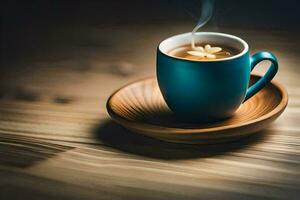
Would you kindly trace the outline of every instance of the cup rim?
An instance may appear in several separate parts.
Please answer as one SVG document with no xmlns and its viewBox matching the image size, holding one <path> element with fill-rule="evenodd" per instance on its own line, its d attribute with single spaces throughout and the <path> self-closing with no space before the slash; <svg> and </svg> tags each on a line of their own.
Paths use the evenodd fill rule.
<svg viewBox="0 0 300 200">
<path fill-rule="evenodd" d="M 173 40 L 179 37 L 182 37 L 187 36 L 192 34 L 192 32 L 189 32 L 185 33 L 174 35 L 165 39 L 160 42 L 157 48 L 159 52 L 168 57 L 174 59 L 184 61 L 194 62 L 198 63 L 211 62 L 219 62 L 224 61 L 233 60 L 242 56 L 248 52 L 249 50 L 249 46 L 246 41 L 236 36 L 230 34 L 218 32 L 197 32 L 194 34 L 199 35 L 212 35 L 224 37 L 232 39 L 237 41 L 241 43 L 243 46 L 244 47 L 242 51 L 236 55 L 227 58 L 212 60 L 203 60 L 205 61 L 197 60 L 191 60 L 183 58 L 181 58 L 173 56 L 170 55 L 161 50 L 161 48 L 162 44 L 168 41 Z"/>
</svg>

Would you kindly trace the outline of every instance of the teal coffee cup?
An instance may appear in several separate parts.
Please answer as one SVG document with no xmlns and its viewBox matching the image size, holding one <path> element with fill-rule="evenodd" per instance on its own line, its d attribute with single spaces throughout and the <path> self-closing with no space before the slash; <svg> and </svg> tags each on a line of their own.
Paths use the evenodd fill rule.
<svg viewBox="0 0 300 200">
<path fill-rule="evenodd" d="M 271 52 L 258 52 L 250 57 L 248 44 L 241 38 L 229 34 L 210 32 L 200 32 L 195 34 L 194 38 L 196 43 L 215 44 L 222 46 L 229 46 L 237 49 L 239 53 L 230 57 L 215 60 L 197 61 L 178 58 L 168 54 L 173 49 L 190 43 L 192 38 L 192 34 L 188 33 L 177 35 L 166 39 L 160 43 L 157 49 L 157 78 L 160 89 L 164 99 L 171 110 L 180 118 L 187 120 L 213 121 L 223 119 L 232 116 L 242 103 L 246 101 L 254 95 L 270 82 L 277 72 L 278 66 L 276 57 Z M 270 65 L 265 75 L 250 87 L 249 86 L 250 74 L 257 64 L 264 60 L 270 61 Z"/>
</svg>

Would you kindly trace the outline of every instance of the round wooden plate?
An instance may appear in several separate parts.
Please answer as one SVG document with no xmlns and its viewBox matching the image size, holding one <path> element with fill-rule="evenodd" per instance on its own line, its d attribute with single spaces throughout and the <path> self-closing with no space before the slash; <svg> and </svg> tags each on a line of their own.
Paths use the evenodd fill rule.
<svg viewBox="0 0 300 200">
<path fill-rule="evenodd" d="M 269 84 L 262 90 L 246 102 L 240 106 L 233 117 L 225 120 L 216 122 L 203 124 L 182 122 L 178 120 L 166 104 L 160 92 L 157 82 L 155 78 L 147 78 L 127 85 L 113 93 L 107 102 L 107 110 L 112 119 L 126 128 L 138 133 L 162 140 L 180 143 L 184 143 L 197 144 L 223 142 L 240 138 L 263 129 L 271 122 L 275 120 L 284 110 L 288 101 L 288 96 L 286 91 L 283 86 L 274 81 Z M 251 84 L 260 78 L 260 76 L 255 75 L 251 75 Z"/>
</svg>

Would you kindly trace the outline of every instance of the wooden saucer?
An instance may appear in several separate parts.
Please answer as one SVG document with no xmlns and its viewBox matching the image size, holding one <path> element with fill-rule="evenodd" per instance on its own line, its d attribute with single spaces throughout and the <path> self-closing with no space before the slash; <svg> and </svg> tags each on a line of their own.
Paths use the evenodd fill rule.
<svg viewBox="0 0 300 200">
<path fill-rule="evenodd" d="M 240 138 L 263 129 L 270 123 L 276 119 L 284 110 L 288 101 L 288 96 L 286 91 L 283 86 L 278 83 L 273 81 L 253 97 L 240 106 L 233 117 L 225 120 L 212 123 L 202 124 L 188 123 L 179 121 L 168 107 L 165 102 L 160 92 L 157 82 L 155 78 L 148 78 L 126 85 L 112 94 L 107 103 L 107 110 L 112 119 L 126 128 L 138 133 L 162 140 L 180 143 L 184 143 L 197 144 L 223 142 Z M 251 84 L 261 77 L 256 75 L 251 75 Z"/>
</svg>

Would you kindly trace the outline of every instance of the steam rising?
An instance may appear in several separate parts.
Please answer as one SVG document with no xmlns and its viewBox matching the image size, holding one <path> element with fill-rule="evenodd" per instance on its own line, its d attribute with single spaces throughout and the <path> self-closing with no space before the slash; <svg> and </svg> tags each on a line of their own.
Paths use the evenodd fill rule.
<svg viewBox="0 0 300 200">
<path fill-rule="evenodd" d="M 192 32 L 192 39 L 191 44 L 192 42 L 192 48 L 195 49 L 196 49 L 195 45 L 195 41 L 194 37 L 195 33 L 196 32 L 209 21 L 212 16 L 213 12 L 214 0 L 202 0 L 202 2 L 201 15 L 199 20 L 197 24 L 194 28 Z"/>
</svg>

